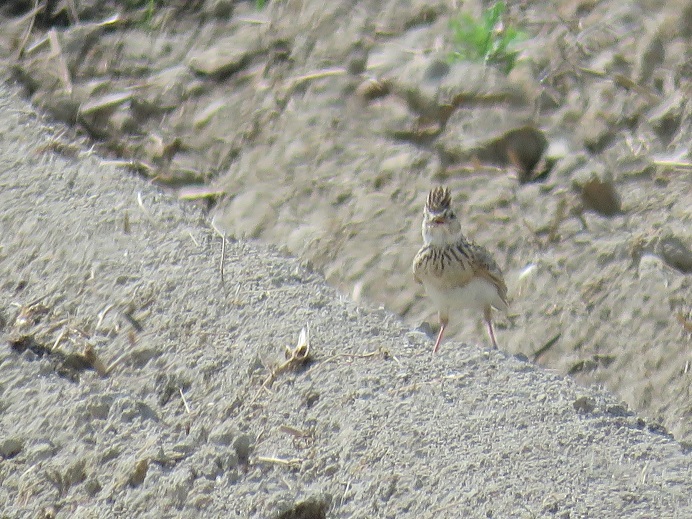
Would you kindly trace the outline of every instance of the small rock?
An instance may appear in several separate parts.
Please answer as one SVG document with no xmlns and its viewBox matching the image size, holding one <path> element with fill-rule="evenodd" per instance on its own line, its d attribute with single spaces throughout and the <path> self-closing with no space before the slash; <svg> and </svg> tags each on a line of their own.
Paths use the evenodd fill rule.
<svg viewBox="0 0 692 519">
<path fill-rule="evenodd" d="M 312 499 L 295 504 L 296 505 L 289 509 L 282 512 L 276 516 L 276 519 L 324 519 L 328 516 L 326 514 L 329 506 L 326 500 L 320 499 Z"/>
<path fill-rule="evenodd" d="M 655 248 L 655 252 L 659 256 L 670 266 L 684 273 L 692 273 L 692 252 L 688 246 L 679 238 L 673 235 L 668 235 L 659 240 Z"/>
<path fill-rule="evenodd" d="M 91 99 L 82 105 L 79 110 L 80 115 L 87 115 L 99 112 L 112 112 L 119 106 L 130 102 L 133 97 L 132 92 L 115 92 Z"/>
<path fill-rule="evenodd" d="M 573 406 L 575 410 L 579 413 L 589 413 L 593 411 L 596 407 L 596 403 L 594 399 L 590 397 L 583 396 L 578 398 L 573 402 Z"/>
<path fill-rule="evenodd" d="M 64 481 L 70 486 L 78 485 L 83 482 L 86 478 L 86 471 L 85 469 L 87 460 L 84 458 L 80 458 L 73 463 L 65 469 L 63 476 Z"/>
<path fill-rule="evenodd" d="M 23 449 L 24 443 L 21 439 L 17 438 L 8 438 L 0 442 L 0 454 L 3 458 L 8 459 L 15 457 Z"/>
<path fill-rule="evenodd" d="M 589 150 L 592 154 L 598 154 L 607 148 L 613 141 L 616 135 L 615 130 L 617 123 L 613 116 L 609 116 L 607 111 L 599 106 L 596 102 L 593 107 L 589 109 L 584 113 L 576 127 L 575 134 L 577 140 L 582 142 L 584 147 Z"/>
<path fill-rule="evenodd" d="M 663 63 L 665 59 L 665 46 L 660 36 L 656 33 L 644 40 L 638 53 L 636 70 L 634 76 L 637 82 L 644 83 L 648 83 L 655 69 Z"/>
<path fill-rule="evenodd" d="M 685 116 L 687 108 L 688 97 L 681 92 L 677 91 L 670 94 L 653 109 L 646 114 L 647 123 L 651 126 L 658 137 L 667 145 L 671 143 L 676 134 L 680 129 L 681 122 Z"/>
<path fill-rule="evenodd" d="M 368 101 L 371 101 L 385 96 L 389 94 L 392 86 L 387 82 L 371 78 L 367 78 L 356 87 L 355 92 L 356 95 Z"/>
<path fill-rule="evenodd" d="M 232 16 L 234 8 L 235 0 L 210 0 L 202 3 L 201 9 L 206 13 L 218 18 L 228 19 Z"/>
<path fill-rule="evenodd" d="M 96 476 L 86 479 L 84 483 L 84 487 L 87 493 L 90 497 L 94 497 L 102 490 L 102 486 Z"/>
<path fill-rule="evenodd" d="M 259 29 L 257 25 L 240 26 L 233 35 L 221 39 L 212 47 L 200 52 L 193 52 L 188 63 L 189 67 L 196 72 L 205 76 L 222 77 L 227 76 L 242 68 L 252 56 L 261 50 L 260 46 Z"/>
<path fill-rule="evenodd" d="M 582 190 L 581 197 L 585 207 L 605 216 L 613 216 L 622 213 L 620 198 L 611 180 L 603 181 L 595 175 L 589 181 L 582 186 Z"/>
<path fill-rule="evenodd" d="M 622 403 L 610 406 L 606 408 L 606 413 L 612 416 L 621 417 L 632 416 L 634 413 L 628 409 L 627 403 L 622 402 Z"/>
<path fill-rule="evenodd" d="M 209 441 L 215 445 L 224 446 L 230 446 L 232 443 L 236 432 L 235 428 L 231 425 L 226 424 L 222 424 L 214 429 L 213 429 L 209 436 Z"/>
<path fill-rule="evenodd" d="M 249 464 L 249 455 L 250 457 L 252 439 L 251 439 L 250 435 L 245 434 L 240 436 L 234 441 L 233 446 L 235 450 L 240 464 L 245 465 Z"/>
<path fill-rule="evenodd" d="M 149 459 L 144 459 L 139 461 L 135 465 L 134 470 L 130 476 L 128 480 L 128 484 L 133 487 L 137 487 L 142 484 L 146 476 L 149 466 Z"/>
<path fill-rule="evenodd" d="M 424 334 L 430 338 L 434 338 L 436 336 L 437 332 L 434 326 L 428 321 L 423 321 L 414 331 Z"/>
<path fill-rule="evenodd" d="M 531 125 L 530 115 L 518 112 L 508 116 L 507 109 L 481 104 L 477 106 L 470 106 L 458 109 L 449 117 L 442 134 L 436 142 L 436 147 L 449 162 L 460 163 L 477 161 L 502 167 L 511 164 L 518 166 L 520 170 L 532 170 L 541 157 L 547 146 L 547 141 L 542 132 Z M 522 150 L 525 145 L 528 150 Z"/>
</svg>

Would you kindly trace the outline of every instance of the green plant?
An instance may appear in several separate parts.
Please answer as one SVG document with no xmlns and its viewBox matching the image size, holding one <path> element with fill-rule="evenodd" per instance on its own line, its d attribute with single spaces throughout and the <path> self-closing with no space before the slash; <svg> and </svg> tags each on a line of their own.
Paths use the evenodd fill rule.
<svg viewBox="0 0 692 519">
<path fill-rule="evenodd" d="M 128 8 L 135 9 L 144 9 L 141 21 L 144 25 L 149 26 L 151 23 L 155 9 L 160 2 L 157 0 L 127 0 L 126 4 Z"/>
<path fill-rule="evenodd" d="M 505 25 L 502 19 L 506 9 L 505 2 L 497 2 L 483 12 L 479 21 L 467 13 L 461 13 L 455 18 L 450 21 L 454 49 L 450 55 L 450 60 L 482 61 L 500 66 L 506 74 L 510 72 L 515 64 L 518 53 L 515 45 L 525 37 L 523 32 L 514 27 Z"/>
</svg>

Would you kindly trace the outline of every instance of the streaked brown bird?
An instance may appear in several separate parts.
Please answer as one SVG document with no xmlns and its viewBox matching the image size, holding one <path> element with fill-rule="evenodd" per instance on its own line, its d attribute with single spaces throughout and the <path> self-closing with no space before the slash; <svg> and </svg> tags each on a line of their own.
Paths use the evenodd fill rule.
<svg viewBox="0 0 692 519">
<path fill-rule="evenodd" d="M 452 207 L 452 201 L 449 189 L 445 187 L 435 187 L 429 193 L 423 212 L 422 233 L 424 244 L 415 257 L 413 264 L 413 272 L 415 280 L 423 285 L 427 294 L 432 300 L 439 314 L 440 328 L 434 347 L 433 354 L 438 350 L 451 313 L 456 313 L 466 309 L 482 311 L 483 315 L 493 347 L 497 348 L 491 313 L 493 308 L 506 312 L 508 308 L 507 297 L 507 288 L 501 271 L 489 252 L 484 247 L 474 244 L 463 235 L 457 216 Z"/>
</svg>

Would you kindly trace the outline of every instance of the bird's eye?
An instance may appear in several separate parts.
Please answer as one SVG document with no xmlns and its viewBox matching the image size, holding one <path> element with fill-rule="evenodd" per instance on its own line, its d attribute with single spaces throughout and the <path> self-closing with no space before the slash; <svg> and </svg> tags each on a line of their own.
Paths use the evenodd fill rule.
<svg viewBox="0 0 692 519">
<path fill-rule="evenodd" d="M 448 215 L 451 220 L 456 219 L 456 215 L 455 213 L 451 213 Z"/>
</svg>

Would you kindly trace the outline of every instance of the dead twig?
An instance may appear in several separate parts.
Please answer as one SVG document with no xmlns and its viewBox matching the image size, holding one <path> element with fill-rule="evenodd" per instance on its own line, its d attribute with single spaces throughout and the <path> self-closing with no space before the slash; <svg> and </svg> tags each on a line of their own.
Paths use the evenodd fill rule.
<svg viewBox="0 0 692 519">
<path fill-rule="evenodd" d="M 306 437 L 310 435 L 308 432 L 286 425 L 281 425 L 279 428 L 280 431 L 291 435 L 295 437 Z"/>
<path fill-rule="evenodd" d="M 179 387 L 179 393 L 181 397 L 183 403 L 187 414 L 189 415 L 191 414 L 191 410 L 188 404 L 184 394 L 181 387 Z"/>
<path fill-rule="evenodd" d="M 351 354 L 347 353 L 339 354 L 334 355 L 325 359 L 324 362 L 329 362 L 338 359 L 346 358 L 351 359 L 365 359 L 374 357 L 378 355 L 382 355 L 386 359 L 392 358 L 396 363 L 401 364 L 397 357 L 393 356 L 389 351 L 383 348 L 376 349 L 377 350 L 359 354 Z"/>
<path fill-rule="evenodd" d="M 156 221 L 149 210 L 145 207 L 143 200 L 142 193 L 138 191 L 137 196 L 137 202 L 139 206 L 147 218 L 152 224 L 157 225 Z"/>
<path fill-rule="evenodd" d="M 115 307 L 115 304 L 111 303 L 106 306 L 102 311 L 98 313 L 97 317 L 98 317 L 97 323 L 93 331 L 97 331 L 100 327 L 109 311 Z"/>
<path fill-rule="evenodd" d="M 334 67 L 320 70 L 310 73 L 292 78 L 289 78 L 288 82 L 290 86 L 290 88 L 294 88 L 302 83 L 310 81 L 327 77 L 343 75 L 347 73 L 346 69 L 338 67 Z"/>
<path fill-rule="evenodd" d="M 553 337 L 547 341 L 544 345 L 534 352 L 533 357 L 533 362 L 537 361 L 539 357 L 549 350 L 551 347 L 555 345 L 561 336 L 561 331 Z"/>
<path fill-rule="evenodd" d="M 300 333 L 298 342 L 295 348 L 285 347 L 286 361 L 271 371 L 269 375 L 261 386 L 267 390 L 275 380 L 277 376 L 288 370 L 296 368 L 303 365 L 310 360 L 309 324 L 302 328 Z"/>
<path fill-rule="evenodd" d="M 276 464 L 285 466 L 290 467 L 300 466 L 304 460 L 299 458 L 287 459 L 280 458 L 274 457 L 261 456 L 257 456 L 256 459 L 259 462 Z"/>
<path fill-rule="evenodd" d="M 195 245 L 195 246 L 200 247 L 200 244 L 194 236 L 191 231 L 188 231 L 187 233 Z"/>
<path fill-rule="evenodd" d="M 67 330 L 63 329 L 58 336 L 54 342 L 54 343 L 50 349 L 51 352 L 57 351 L 56 350 L 60 342 L 64 339 L 67 334 Z"/>
<path fill-rule="evenodd" d="M 51 48 L 51 56 L 57 59 L 57 63 L 61 73 L 61 78 L 65 89 L 68 94 L 72 94 L 73 86 L 70 75 L 60 43 L 55 29 L 51 28 L 48 34 Z"/>
<path fill-rule="evenodd" d="M 153 166 L 145 162 L 138 160 L 101 160 L 99 164 L 109 166 L 126 168 L 144 176 L 151 177 L 154 170 Z"/>
<path fill-rule="evenodd" d="M 37 14 L 45 8 L 44 4 L 39 5 L 39 0 L 34 0 L 34 5 L 31 11 L 27 15 L 29 18 L 29 25 L 16 52 L 16 61 L 22 58 L 24 50 L 32 32 Z"/>
<path fill-rule="evenodd" d="M 222 246 L 220 263 L 219 268 L 220 274 L 221 286 L 223 287 L 225 286 L 224 273 L 224 269 L 226 246 L 226 233 L 219 230 L 216 225 L 212 219 L 211 225 L 215 232 L 221 237 L 222 241 Z"/>
<path fill-rule="evenodd" d="M 314 435 L 313 431 L 304 431 L 287 425 L 283 425 L 279 427 L 280 431 L 292 436 L 292 443 L 294 448 L 300 449 L 304 449 L 310 447 L 314 442 Z"/>
</svg>

